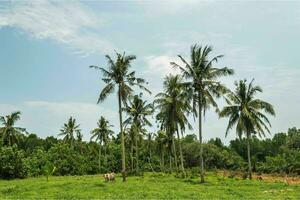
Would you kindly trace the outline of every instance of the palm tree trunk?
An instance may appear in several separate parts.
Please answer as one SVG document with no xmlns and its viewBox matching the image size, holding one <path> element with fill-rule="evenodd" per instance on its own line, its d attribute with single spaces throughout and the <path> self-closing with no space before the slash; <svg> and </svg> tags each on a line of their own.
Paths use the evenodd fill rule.
<svg viewBox="0 0 300 200">
<path fill-rule="evenodd" d="M 99 172 L 101 172 L 101 143 L 99 143 L 99 148 L 98 161 Z"/>
<path fill-rule="evenodd" d="M 169 158 L 169 169 L 171 173 L 172 171 L 172 158 L 171 153 L 170 151 Z"/>
<path fill-rule="evenodd" d="M 251 134 L 247 133 L 247 146 L 248 160 L 248 172 L 249 178 L 251 181 L 252 177 L 252 171 L 251 162 L 250 147 L 250 135 Z"/>
<path fill-rule="evenodd" d="M 125 157 L 125 146 L 124 139 L 123 126 L 122 121 L 123 123 L 122 117 L 121 96 L 120 84 L 119 86 L 118 96 L 119 112 L 120 129 L 121 138 L 120 136 L 121 142 L 121 148 L 122 164 L 122 172 L 123 182 L 127 181 L 126 180 L 126 174 Z"/>
<path fill-rule="evenodd" d="M 165 150 L 161 149 L 161 171 L 164 171 L 164 151 Z"/>
<path fill-rule="evenodd" d="M 183 161 L 183 155 L 181 141 L 179 134 L 179 132 L 177 129 L 177 135 L 179 143 L 180 158 L 181 164 L 181 169 L 184 175 L 184 177 L 186 177 L 185 172 Z"/>
<path fill-rule="evenodd" d="M 104 164 L 106 168 L 107 166 L 107 145 L 105 142 L 104 149 Z"/>
<path fill-rule="evenodd" d="M 139 152 L 138 141 L 137 137 L 138 137 L 136 134 L 135 141 L 136 155 L 136 173 L 140 172 L 139 171 Z"/>
<path fill-rule="evenodd" d="M 199 128 L 199 138 L 200 154 L 200 175 L 201 181 L 199 182 L 204 183 L 205 179 L 204 181 L 204 168 L 203 155 L 202 138 L 202 112 L 201 99 L 200 92 L 198 92 L 198 106 L 199 104 L 198 110 L 199 108 L 198 112 Z"/>
<path fill-rule="evenodd" d="M 130 152 L 131 156 L 131 171 L 133 171 L 133 164 L 134 166 L 133 161 L 134 163 L 133 158 L 133 140 L 131 143 L 131 154 Z"/>
<path fill-rule="evenodd" d="M 178 168 L 178 164 L 176 150 L 174 138 L 172 140 L 172 145 L 173 149 L 174 159 L 176 170 L 177 172 Z"/>
<path fill-rule="evenodd" d="M 150 140 L 148 145 L 150 146 L 148 146 L 149 150 L 149 160 L 151 164 L 152 155 L 151 146 L 151 140 Z"/>
</svg>

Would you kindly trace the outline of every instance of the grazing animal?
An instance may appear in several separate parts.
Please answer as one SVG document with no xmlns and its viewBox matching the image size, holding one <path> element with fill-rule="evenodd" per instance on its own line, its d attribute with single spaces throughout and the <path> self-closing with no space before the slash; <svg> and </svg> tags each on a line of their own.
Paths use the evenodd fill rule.
<svg viewBox="0 0 300 200">
<path fill-rule="evenodd" d="M 115 173 L 111 172 L 113 173 L 110 173 L 104 174 L 104 177 L 106 182 L 111 181 L 115 181 Z"/>
</svg>

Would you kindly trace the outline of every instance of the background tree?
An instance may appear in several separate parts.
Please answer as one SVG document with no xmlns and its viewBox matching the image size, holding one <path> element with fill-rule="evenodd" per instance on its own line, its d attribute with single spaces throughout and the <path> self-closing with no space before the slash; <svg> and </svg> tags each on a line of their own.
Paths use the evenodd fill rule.
<svg viewBox="0 0 300 200">
<path fill-rule="evenodd" d="M 123 181 L 126 181 L 125 146 L 123 127 L 122 112 L 122 103 L 126 104 L 128 97 L 132 95 L 133 90 L 130 86 L 137 86 L 142 89 L 150 93 L 150 91 L 142 85 L 145 83 L 145 80 L 141 78 L 136 78 L 135 71 L 129 71 L 131 66 L 131 62 L 137 58 L 135 56 L 131 55 L 126 56 L 125 53 L 121 54 L 116 52 L 116 60 L 114 60 L 108 55 L 106 55 L 108 67 L 108 70 L 101 67 L 95 66 L 91 66 L 89 67 L 97 69 L 102 72 L 103 76 L 102 80 L 106 83 L 105 87 L 101 90 L 97 103 L 103 102 L 109 94 L 113 93 L 116 87 L 118 87 L 118 93 L 119 117 L 121 145 L 122 165 L 122 173 Z"/>
<path fill-rule="evenodd" d="M 158 131 L 156 138 L 157 146 L 157 152 L 159 152 L 160 158 L 160 167 L 161 171 L 164 171 L 165 167 L 165 163 L 164 160 L 165 154 L 167 143 L 167 137 L 164 131 Z"/>
<path fill-rule="evenodd" d="M 98 140 L 99 144 L 98 163 L 99 170 L 101 170 L 101 150 L 102 144 L 104 145 L 105 155 L 104 154 L 105 165 L 107 160 L 106 154 L 109 137 L 110 136 L 114 133 L 110 128 L 114 126 L 110 125 L 108 120 L 106 120 L 102 115 L 101 117 L 97 123 L 97 128 L 96 128 L 91 131 L 92 137 L 91 135 L 91 140 L 95 139 L 96 143 Z"/>
<path fill-rule="evenodd" d="M 18 112 L 14 112 L 9 115 L 5 116 L 0 116 L 0 123 L 4 126 L 0 127 L 0 136 L 2 139 L 2 144 L 5 145 L 11 146 L 19 141 L 19 138 L 24 134 L 22 133 L 27 133 L 25 128 L 17 127 L 14 126 L 17 121 L 21 119 L 20 118 L 21 112 L 17 111 Z"/>
<path fill-rule="evenodd" d="M 245 134 L 247 141 L 248 169 L 249 179 L 253 178 L 252 177 L 252 172 L 250 152 L 250 142 L 252 134 L 258 135 L 260 137 L 265 135 L 265 131 L 270 132 L 268 126 L 272 126 L 265 114 L 276 115 L 272 105 L 264 101 L 255 98 L 255 96 L 259 91 L 261 94 L 262 90 L 261 87 L 253 85 L 253 79 L 247 86 L 246 80 L 242 80 L 235 83 L 236 88 L 234 92 L 230 92 L 227 96 L 227 102 L 229 105 L 224 107 L 220 113 L 220 117 L 229 117 L 228 125 L 226 131 L 226 136 L 231 128 L 236 125 L 236 132 L 240 139 Z"/>
<path fill-rule="evenodd" d="M 181 165 L 181 169 L 184 174 L 184 168 L 181 141 L 179 134 L 179 130 L 184 131 L 187 125 L 191 130 L 191 126 L 188 120 L 186 115 L 191 111 L 191 107 L 188 101 L 188 95 L 187 91 L 183 87 L 182 80 L 179 75 L 174 76 L 170 75 L 165 78 L 164 85 L 164 92 L 157 95 L 155 101 L 156 107 L 159 111 L 157 118 L 161 124 L 162 129 L 166 130 L 166 133 L 173 137 L 174 137 L 176 131 L 179 144 L 180 157 Z M 174 149 L 175 155 L 175 164 L 177 161 L 176 156 L 176 152 Z M 173 143 L 174 146 L 174 140 Z"/>
<path fill-rule="evenodd" d="M 138 173 L 139 169 L 138 163 L 139 157 L 139 149 L 138 140 L 140 136 L 141 133 L 146 132 L 143 130 L 144 126 L 152 126 L 151 122 L 146 118 L 151 115 L 154 111 L 153 108 L 153 104 L 147 103 L 147 101 L 143 101 L 139 95 L 135 95 L 129 103 L 123 110 L 127 113 L 128 117 L 124 122 L 125 125 L 131 124 L 131 130 L 132 137 L 129 137 L 135 140 L 136 160 L 136 170 Z"/>
<path fill-rule="evenodd" d="M 209 58 L 210 54 L 212 51 L 212 47 L 208 46 L 200 47 L 202 46 L 194 45 L 191 48 L 190 63 L 184 59 L 181 55 L 178 55 L 184 65 L 185 66 L 181 66 L 172 61 L 171 64 L 174 68 L 179 68 L 183 76 L 186 80 L 184 84 L 188 90 L 190 90 L 192 97 L 192 101 L 193 109 L 195 116 L 198 116 L 199 130 L 200 156 L 200 161 L 201 165 L 200 169 L 201 179 L 201 183 L 205 182 L 204 181 L 204 164 L 203 159 L 202 136 L 202 119 L 205 115 L 206 110 L 211 106 L 212 106 L 218 110 L 218 106 L 215 100 L 215 97 L 219 97 L 227 91 L 226 87 L 216 80 L 220 77 L 233 74 L 234 72 L 233 70 L 226 67 L 222 68 L 218 68 L 213 65 L 224 55 L 219 55 L 215 57 Z M 198 104 L 198 112 L 196 107 Z"/>
<path fill-rule="evenodd" d="M 70 117 L 67 123 L 65 123 L 60 131 L 59 137 L 60 136 L 64 136 L 63 139 L 66 142 L 70 144 L 71 148 L 75 147 L 74 146 L 75 138 L 75 133 L 77 137 L 79 134 L 80 136 L 81 129 L 79 129 L 80 125 L 76 125 L 76 119 Z"/>
</svg>

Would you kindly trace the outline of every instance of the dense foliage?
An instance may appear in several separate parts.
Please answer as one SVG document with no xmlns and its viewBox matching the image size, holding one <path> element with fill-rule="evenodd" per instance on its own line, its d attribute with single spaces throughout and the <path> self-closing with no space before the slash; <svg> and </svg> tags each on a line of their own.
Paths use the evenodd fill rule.
<svg viewBox="0 0 300 200">
<path fill-rule="evenodd" d="M 77 175 L 102 173 L 112 171 L 119 172 L 121 168 L 120 142 L 119 138 L 110 137 L 107 143 L 106 155 L 101 154 L 101 167 L 99 170 L 98 157 L 99 143 L 75 140 L 73 147 L 64 140 L 57 139 L 52 136 L 43 139 L 38 137 L 34 134 L 25 135 L 17 141 L 20 141 L 12 146 L 2 146 L 0 150 L 0 177 L 6 179 L 45 175 L 48 168 L 51 170 L 55 167 L 54 175 Z M 254 136 L 251 141 L 253 168 L 255 172 L 272 173 L 283 173 L 300 175 L 300 147 L 299 143 L 300 133 L 300 129 L 292 128 L 286 133 L 277 133 L 273 137 L 260 140 Z M 209 141 L 203 145 L 203 157 L 206 168 L 211 169 L 221 169 L 245 171 L 247 167 L 247 144 L 246 139 L 237 139 L 230 141 L 228 146 L 223 144 L 219 138 L 209 140 Z M 161 152 L 161 144 L 158 135 L 150 139 L 145 135 L 140 142 L 139 161 L 138 163 L 140 171 L 163 171 L 167 172 L 171 170 L 176 171 L 176 165 L 172 157 L 170 162 L 170 156 L 166 153 L 164 156 L 164 162 L 162 165 Z M 195 135 L 186 135 L 182 140 L 182 147 L 184 162 L 184 167 L 188 169 L 198 168 L 200 162 L 199 145 Z M 126 165 L 129 170 L 128 173 L 135 173 L 135 169 L 131 169 L 131 160 L 128 159 Z M 130 157 L 130 142 L 126 140 L 126 155 Z M 166 144 L 163 151 L 167 152 L 168 145 Z M 178 146 L 178 140 L 175 140 L 175 145 Z M 176 153 L 179 155 L 179 148 Z"/>
</svg>

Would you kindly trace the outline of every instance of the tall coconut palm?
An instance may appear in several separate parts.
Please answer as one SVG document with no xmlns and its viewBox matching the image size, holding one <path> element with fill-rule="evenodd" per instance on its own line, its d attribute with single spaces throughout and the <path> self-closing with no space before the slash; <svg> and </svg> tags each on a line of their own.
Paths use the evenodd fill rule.
<svg viewBox="0 0 300 200">
<path fill-rule="evenodd" d="M 108 70 L 101 67 L 95 66 L 91 66 L 89 67 L 97 69 L 102 72 L 103 76 L 102 80 L 106 83 L 105 87 L 101 90 L 97 103 L 103 102 L 107 98 L 109 94 L 114 93 L 116 86 L 118 90 L 117 94 L 118 98 L 119 114 L 120 134 L 121 144 L 122 166 L 122 173 L 123 181 L 126 181 L 125 151 L 124 134 L 123 130 L 122 109 L 122 104 L 126 104 L 128 98 L 133 92 L 132 86 L 137 86 L 142 89 L 150 93 L 150 91 L 142 85 L 145 83 L 145 80 L 141 78 L 136 78 L 135 71 L 129 71 L 131 66 L 131 62 L 137 58 L 132 55 L 126 56 L 125 53 L 121 54 L 116 52 L 116 60 L 114 60 L 108 55 L 106 55 L 107 60 L 108 64 Z"/>
<path fill-rule="evenodd" d="M 99 146 L 98 161 L 98 166 L 100 171 L 101 169 L 101 151 L 102 143 L 104 146 L 105 153 L 105 158 L 104 159 L 106 163 L 106 154 L 108 141 L 110 136 L 114 133 L 110 128 L 114 126 L 110 125 L 108 120 L 106 120 L 102 115 L 101 117 L 97 123 L 97 128 L 96 128 L 91 131 L 92 137 L 91 135 L 91 140 L 95 139 L 96 142 L 99 142 Z"/>
<path fill-rule="evenodd" d="M 80 127 L 79 123 L 77 126 L 76 121 L 76 119 L 72 117 L 70 117 L 67 123 L 64 123 L 64 124 L 60 131 L 59 136 L 64 136 L 63 139 L 66 142 L 70 144 L 71 148 L 75 147 L 74 146 L 75 138 L 75 134 L 78 135 L 80 135 L 81 129 L 78 127 Z"/>
<path fill-rule="evenodd" d="M 252 172 L 250 152 L 250 142 L 252 134 L 256 134 L 261 137 L 265 135 L 265 131 L 270 132 L 269 127 L 271 127 L 271 124 L 265 114 L 269 114 L 275 116 L 275 112 L 273 107 L 271 104 L 264 101 L 256 98 L 255 96 L 258 92 L 260 93 L 263 91 L 261 87 L 253 85 L 253 80 L 247 85 L 246 80 L 242 80 L 235 83 L 236 88 L 234 92 L 230 92 L 227 96 L 227 101 L 229 105 L 224 107 L 220 113 L 220 117 L 229 117 L 228 125 L 226 131 L 226 136 L 231 128 L 236 125 L 236 132 L 240 139 L 244 134 L 247 139 L 248 168 L 249 179 L 253 178 L 252 177 Z"/>
<path fill-rule="evenodd" d="M 200 157 L 200 165 L 201 183 L 205 182 L 204 181 L 204 165 L 203 158 L 202 135 L 202 119 L 205 115 L 206 110 L 212 106 L 218 110 L 218 106 L 215 100 L 216 96 L 217 98 L 224 94 L 227 90 L 217 79 L 223 76 L 234 74 L 233 70 L 226 67 L 220 68 L 215 67 L 215 63 L 224 55 L 220 55 L 210 58 L 210 55 L 212 51 L 212 46 L 206 46 L 202 47 L 194 44 L 191 48 L 190 63 L 180 55 L 178 55 L 184 66 L 171 62 L 171 64 L 174 68 L 178 68 L 181 72 L 183 77 L 186 81 L 184 84 L 191 92 L 193 96 L 191 103 L 193 106 L 195 116 L 198 116 L 199 130 Z"/>
<path fill-rule="evenodd" d="M 179 147 L 181 164 L 181 169 L 184 174 L 183 156 L 180 137 L 179 134 L 179 128 L 183 132 L 187 125 L 191 130 L 191 126 L 187 118 L 187 114 L 191 111 L 191 107 L 189 104 L 188 92 L 183 88 L 182 80 L 179 75 L 174 76 L 170 75 L 165 78 L 164 85 L 164 92 L 157 95 L 155 100 L 156 108 L 160 110 L 157 116 L 158 121 L 160 121 L 162 129 L 166 130 L 167 134 L 173 137 L 176 131 L 179 143 Z M 177 161 L 176 152 L 174 146 L 175 144 L 173 140 L 173 149 L 174 153 L 175 165 Z"/>
<path fill-rule="evenodd" d="M 136 170 L 138 173 L 138 165 L 139 157 L 138 153 L 139 153 L 138 139 L 140 135 L 140 133 L 144 132 L 143 129 L 144 126 L 152 126 L 151 122 L 146 118 L 154 113 L 153 104 L 148 104 L 147 101 L 143 101 L 139 95 L 135 95 L 129 103 L 123 110 L 127 113 L 128 117 L 124 122 L 125 125 L 131 124 L 132 128 L 131 126 L 132 136 L 133 136 L 135 140 L 136 158 Z"/>
<path fill-rule="evenodd" d="M 18 112 L 14 112 L 9 115 L 5 116 L 0 116 L 0 121 L 3 126 L 1 127 L 0 128 L 0 136 L 2 139 L 2 141 L 3 145 L 7 145 L 10 146 L 18 142 L 19 139 L 22 134 L 23 133 L 27 133 L 25 128 L 17 127 L 14 126 L 17 121 L 21 119 L 20 118 L 21 112 L 17 111 Z"/>
</svg>

